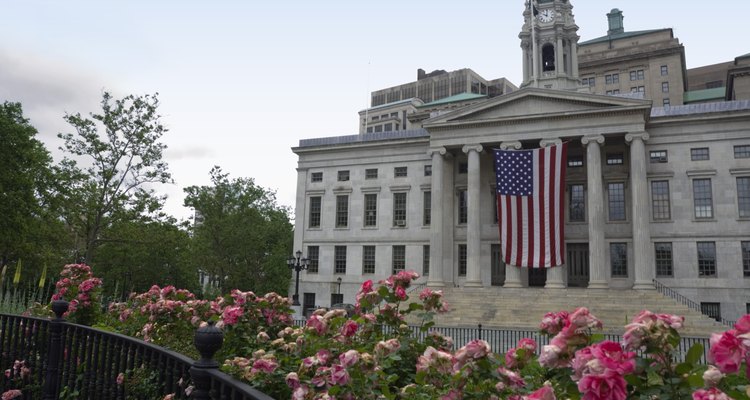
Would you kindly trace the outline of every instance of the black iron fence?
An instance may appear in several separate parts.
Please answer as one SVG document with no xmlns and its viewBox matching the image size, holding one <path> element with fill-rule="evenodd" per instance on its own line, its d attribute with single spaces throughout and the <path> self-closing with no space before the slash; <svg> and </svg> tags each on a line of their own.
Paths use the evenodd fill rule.
<svg viewBox="0 0 750 400">
<path fill-rule="evenodd" d="M 0 314 L 0 370 L 9 369 L 0 378 L 1 390 L 20 389 L 24 399 L 53 399 L 66 398 L 89 399 L 161 398 L 171 394 L 177 399 L 273 400 L 269 396 L 219 371 L 213 356 L 221 347 L 223 336 L 220 330 L 211 325 L 196 330 L 195 344 L 202 358 L 196 361 L 183 355 L 131 337 L 66 322 L 62 317 L 68 306 L 66 301 L 53 302 L 53 310 L 57 317 L 51 320 L 21 316 Z"/>
<path fill-rule="evenodd" d="M 737 322 L 735 321 L 725 319 L 719 315 L 712 315 L 698 303 L 690 299 L 655 279 L 652 280 L 658 293 L 662 294 L 664 296 L 669 297 L 681 304 L 685 305 L 689 308 L 702 313 L 716 320 L 726 326 L 732 327 Z"/>
</svg>

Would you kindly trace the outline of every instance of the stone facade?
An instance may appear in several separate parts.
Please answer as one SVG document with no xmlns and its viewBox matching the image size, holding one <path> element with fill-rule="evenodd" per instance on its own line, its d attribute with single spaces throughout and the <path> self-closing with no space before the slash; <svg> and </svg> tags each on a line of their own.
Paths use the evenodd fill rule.
<svg viewBox="0 0 750 400">
<path fill-rule="evenodd" d="M 360 284 L 366 279 L 379 280 L 404 267 L 426 275 L 419 280 L 429 286 L 491 287 L 575 287 L 653 290 L 653 279 L 710 308 L 718 305 L 722 317 L 735 320 L 750 304 L 750 190 L 750 101 L 662 107 L 659 101 L 545 88 L 549 84 L 564 88 L 573 75 L 549 75 L 535 87 L 531 69 L 528 82 L 522 89 L 501 96 L 471 101 L 459 108 L 446 107 L 411 126 L 412 130 L 304 140 L 292 150 L 299 156 L 294 241 L 294 247 L 315 260 L 312 269 L 302 273 L 299 291 L 304 309 L 339 302 L 353 303 Z M 569 142 L 565 197 L 567 265 L 542 272 L 501 265 L 492 148 L 527 149 L 563 142 Z M 617 70 L 628 72 L 633 65 L 626 56 Z M 673 71 L 684 73 L 679 54 Z M 656 66 L 667 62 L 653 57 Z M 562 7 L 557 0 L 545 4 Z"/>
</svg>

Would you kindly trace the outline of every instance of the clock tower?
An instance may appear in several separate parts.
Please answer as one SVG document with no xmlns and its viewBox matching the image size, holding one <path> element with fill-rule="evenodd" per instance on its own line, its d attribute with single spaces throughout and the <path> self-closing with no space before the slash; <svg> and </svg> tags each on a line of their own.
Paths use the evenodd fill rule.
<svg viewBox="0 0 750 400">
<path fill-rule="evenodd" d="M 523 58 L 523 81 L 520 87 L 532 87 L 562 90 L 575 90 L 580 86 L 578 74 L 577 45 L 579 37 L 577 33 L 578 27 L 575 23 L 572 11 L 573 7 L 568 0 L 531 0 L 526 2 L 526 8 L 523 13 L 524 23 L 520 35 Z"/>
</svg>

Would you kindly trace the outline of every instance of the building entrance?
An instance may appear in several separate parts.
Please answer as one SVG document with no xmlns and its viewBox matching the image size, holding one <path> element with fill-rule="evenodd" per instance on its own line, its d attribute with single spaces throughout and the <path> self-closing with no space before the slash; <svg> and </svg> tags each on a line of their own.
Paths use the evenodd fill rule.
<svg viewBox="0 0 750 400">
<path fill-rule="evenodd" d="M 567 260 L 566 260 L 568 275 L 567 287 L 587 287 L 589 280 L 589 254 L 588 243 L 567 243 Z"/>
<path fill-rule="evenodd" d="M 528 268 L 528 277 L 529 287 L 544 287 L 546 282 L 547 272 L 547 268 Z"/>
</svg>

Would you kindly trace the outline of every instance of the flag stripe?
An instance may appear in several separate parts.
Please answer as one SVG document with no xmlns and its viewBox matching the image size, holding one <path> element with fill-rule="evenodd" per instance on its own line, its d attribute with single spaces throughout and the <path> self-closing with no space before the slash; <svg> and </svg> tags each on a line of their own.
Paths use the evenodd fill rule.
<svg viewBox="0 0 750 400">
<path fill-rule="evenodd" d="M 497 180 L 497 188 L 499 227 L 505 262 L 511 265 L 541 268 L 557 266 L 564 263 L 563 245 L 564 235 L 564 184 L 567 143 L 539 149 L 514 151 L 495 150 L 495 164 Z"/>
</svg>

